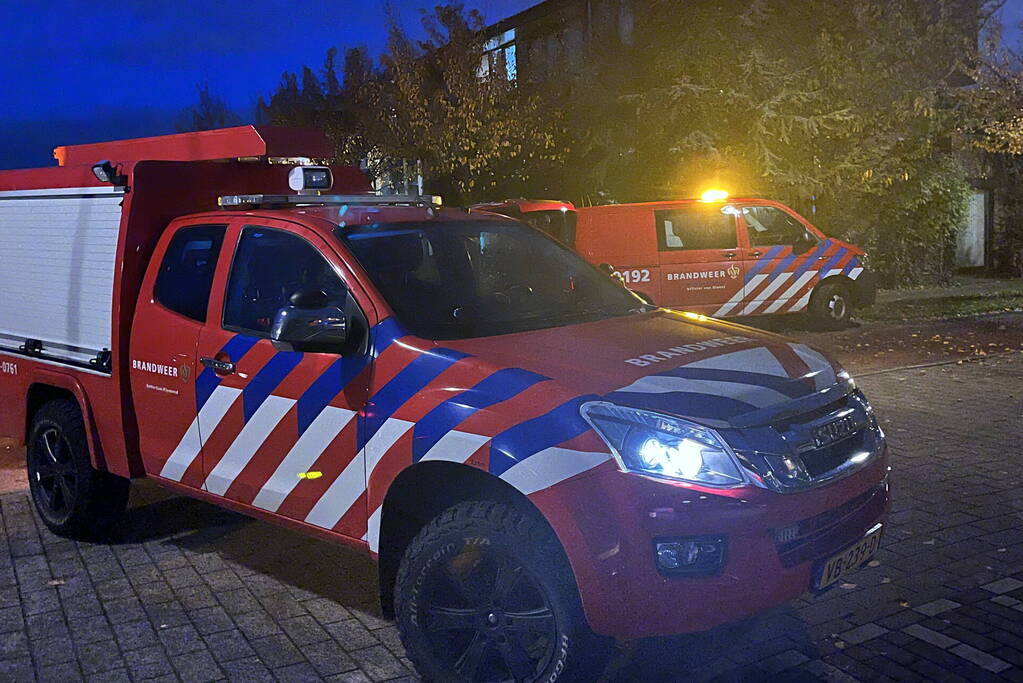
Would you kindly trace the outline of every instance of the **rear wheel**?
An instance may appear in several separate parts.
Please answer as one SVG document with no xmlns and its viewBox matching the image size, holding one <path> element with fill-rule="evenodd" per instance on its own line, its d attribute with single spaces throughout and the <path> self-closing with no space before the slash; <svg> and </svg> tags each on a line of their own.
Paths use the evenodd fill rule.
<svg viewBox="0 0 1023 683">
<path fill-rule="evenodd" d="M 808 312 L 815 324 L 824 329 L 840 329 L 849 325 L 851 319 L 853 304 L 850 288 L 841 282 L 825 282 L 817 287 L 811 297 L 808 308 Z"/>
<path fill-rule="evenodd" d="M 400 565 L 395 591 L 395 604 L 399 630 L 409 656 L 424 679 L 441 681 L 556 681 L 594 680 L 603 669 L 611 652 L 612 640 L 593 635 L 585 621 L 572 575 L 555 536 L 541 520 L 505 504 L 478 501 L 459 504 L 443 512 L 421 531 L 408 548 Z"/>
<path fill-rule="evenodd" d="M 60 535 L 76 538 L 87 538 L 102 535 L 123 515 L 128 500 L 129 480 L 96 470 L 91 465 L 84 424 L 78 405 L 70 399 L 56 399 L 45 404 L 34 414 L 26 456 L 30 491 L 37 513 L 50 530 Z"/>
</svg>

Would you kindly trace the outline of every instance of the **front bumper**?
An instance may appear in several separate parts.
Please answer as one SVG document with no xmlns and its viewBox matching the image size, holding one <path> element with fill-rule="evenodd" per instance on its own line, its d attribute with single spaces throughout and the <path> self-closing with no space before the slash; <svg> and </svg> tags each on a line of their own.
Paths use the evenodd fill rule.
<svg viewBox="0 0 1023 683">
<path fill-rule="evenodd" d="M 824 560 L 857 542 L 872 528 L 886 520 L 890 505 L 887 477 L 887 453 L 883 450 L 864 469 L 828 485 L 796 494 L 781 494 L 758 488 L 745 488 L 711 493 L 694 487 L 608 470 L 564 484 L 557 501 L 548 501 L 576 519 L 576 533 L 562 537 L 579 586 L 584 609 L 591 627 L 599 633 L 624 639 L 701 631 L 765 611 L 811 590 L 814 572 Z M 723 570 L 714 577 L 667 577 L 657 571 L 654 555 L 654 539 L 721 534 L 728 538 Z"/>
</svg>

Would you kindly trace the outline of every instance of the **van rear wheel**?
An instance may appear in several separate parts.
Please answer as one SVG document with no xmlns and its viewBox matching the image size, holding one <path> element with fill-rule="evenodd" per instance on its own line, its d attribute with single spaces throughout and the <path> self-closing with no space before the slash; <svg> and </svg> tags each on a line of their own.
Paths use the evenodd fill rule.
<svg viewBox="0 0 1023 683">
<path fill-rule="evenodd" d="M 849 325 L 853 308 L 853 302 L 850 288 L 841 282 L 825 282 L 817 287 L 811 297 L 808 308 L 808 313 L 815 324 L 822 329 L 834 330 L 843 328 Z"/>
<path fill-rule="evenodd" d="M 592 681 L 602 672 L 611 653 L 612 640 L 592 634 L 584 618 L 574 580 L 558 541 L 540 518 L 496 502 L 473 501 L 452 506 L 428 524 L 409 545 L 402 560 L 395 587 L 395 604 L 398 627 L 409 658 L 427 681 Z"/>
<path fill-rule="evenodd" d="M 55 399 L 41 406 L 34 415 L 28 443 L 26 461 L 31 496 L 38 514 L 49 529 L 59 535 L 75 538 L 91 538 L 102 535 L 123 516 L 128 500 L 129 480 L 93 468 L 90 461 L 88 444 L 82 415 L 77 403 L 68 399 Z"/>
</svg>

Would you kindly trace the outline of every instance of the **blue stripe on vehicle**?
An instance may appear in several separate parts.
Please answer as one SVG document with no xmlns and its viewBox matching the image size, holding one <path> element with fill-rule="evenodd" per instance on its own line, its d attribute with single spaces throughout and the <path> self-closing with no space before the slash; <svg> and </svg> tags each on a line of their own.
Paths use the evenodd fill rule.
<svg viewBox="0 0 1023 683">
<path fill-rule="evenodd" d="M 523 422 L 500 433 L 492 439 L 490 448 L 489 471 L 496 476 L 500 476 L 514 465 L 547 448 L 555 446 L 578 436 L 590 428 L 579 412 L 580 406 L 587 401 L 600 400 L 598 396 L 589 395 L 577 397 L 564 403 L 545 414 Z"/>
<path fill-rule="evenodd" d="M 201 410 L 206 402 L 220 383 L 221 379 L 211 368 L 204 368 L 196 379 L 195 387 L 197 411 Z M 258 342 L 260 338 L 237 334 L 225 343 L 217 355 L 226 354 L 231 362 L 238 363 L 251 348 Z"/>
<path fill-rule="evenodd" d="M 289 373 L 302 361 L 303 354 L 299 352 L 278 352 L 264 366 L 246 385 L 243 391 L 243 408 L 244 420 L 246 424 L 252 416 Z"/>
<path fill-rule="evenodd" d="M 414 429 L 413 446 L 413 461 L 418 461 L 443 437 L 466 419 L 480 410 L 512 398 L 528 388 L 549 378 L 526 370 L 515 368 L 508 368 L 496 372 L 472 387 L 460 393 L 437 406 L 418 421 Z"/>
<path fill-rule="evenodd" d="M 852 270 L 856 267 L 860 265 L 859 258 L 854 256 L 845 267 L 842 272 L 842 274 L 848 276 Z"/>
<path fill-rule="evenodd" d="M 370 399 L 363 430 L 360 434 L 360 450 L 380 428 L 396 411 L 434 379 L 458 361 L 469 355 L 449 349 L 439 348 L 424 352 L 413 360 Z"/>
<path fill-rule="evenodd" d="M 778 263 L 772 270 L 768 277 L 768 281 L 773 281 L 773 279 L 787 270 L 790 265 L 798 256 L 794 251 Z"/>
<path fill-rule="evenodd" d="M 747 272 L 744 282 L 747 283 L 759 272 L 769 264 L 784 248 L 783 246 L 776 246 L 771 248 L 768 252 L 759 258 L 755 263 Z"/>
<path fill-rule="evenodd" d="M 344 391 L 348 386 L 371 362 L 371 355 L 341 357 L 327 368 L 300 397 L 297 404 L 298 435 L 303 434 L 312 423 L 337 395 Z M 404 333 L 393 319 L 388 318 L 375 326 L 371 332 L 371 337 L 374 348 L 379 350 L 375 355 L 386 348 Z"/>
<path fill-rule="evenodd" d="M 848 253 L 848 249 L 844 247 L 840 247 L 837 253 L 832 258 L 827 261 L 820 271 L 820 275 L 824 276 Z"/>
<path fill-rule="evenodd" d="M 378 323 L 373 329 L 371 334 L 372 350 L 373 357 L 377 357 L 391 345 L 396 340 L 406 335 L 405 331 L 401 327 L 395 319 L 389 317 Z"/>
<path fill-rule="evenodd" d="M 609 398 L 636 408 L 665 412 L 693 418 L 706 418 L 726 422 L 732 418 L 757 410 L 757 406 L 735 399 L 703 393 L 679 392 L 671 392 L 655 394 L 637 392 L 617 391 L 608 395 Z"/>
<path fill-rule="evenodd" d="M 776 391 L 792 398 L 798 398 L 805 395 L 805 386 L 799 385 L 788 378 L 762 373 L 744 371 L 681 367 L 665 373 L 657 373 L 661 376 L 668 376 L 686 379 L 714 381 L 760 386 Z"/>
<path fill-rule="evenodd" d="M 803 274 L 816 264 L 819 257 L 826 252 L 832 244 L 830 240 L 825 240 L 813 251 L 795 271 L 793 277 L 793 282 L 797 281 Z"/>
</svg>

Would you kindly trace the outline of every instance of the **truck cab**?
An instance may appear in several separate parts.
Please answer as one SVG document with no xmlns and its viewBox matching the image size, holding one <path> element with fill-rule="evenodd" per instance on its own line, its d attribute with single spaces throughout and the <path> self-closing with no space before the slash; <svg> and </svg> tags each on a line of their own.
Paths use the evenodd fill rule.
<svg viewBox="0 0 1023 683">
<path fill-rule="evenodd" d="M 433 198 L 330 193 L 326 179 L 359 188 L 358 177 L 320 167 L 277 168 L 202 161 L 142 161 L 113 168 L 127 188 L 113 233 L 98 233 L 87 220 L 74 223 L 66 257 L 75 259 L 74 240 L 111 238 L 109 338 L 96 355 L 69 354 L 49 335 L 60 328 L 0 313 L 0 357 L 16 368 L 1 386 L 0 434 L 25 442 L 32 495 L 41 519 L 55 532 L 71 536 L 100 535 L 124 510 L 129 478 L 145 476 L 174 491 L 367 552 L 378 561 L 383 611 L 396 619 L 407 653 L 424 677 L 440 680 L 595 680 L 607 659 L 611 640 L 698 631 L 757 613 L 809 591 L 823 591 L 870 559 L 880 543 L 889 507 L 887 443 L 869 403 L 840 365 L 807 346 L 730 323 L 649 305 L 557 241 L 507 216 L 441 207 Z M 84 174 L 38 174 L 37 185 L 61 175 L 64 195 Z M 89 312 L 73 299 L 64 299 L 61 323 Z M 35 258 L 11 238 L 14 261 Z M 8 190 L 11 201 L 36 196 L 23 187 Z M 20 228 L 0 221 L 0 242 Z M 187 197 L 167 197 L 170 187 L 190 186 Z"/>
</svg>

